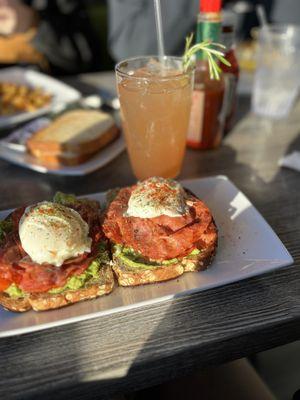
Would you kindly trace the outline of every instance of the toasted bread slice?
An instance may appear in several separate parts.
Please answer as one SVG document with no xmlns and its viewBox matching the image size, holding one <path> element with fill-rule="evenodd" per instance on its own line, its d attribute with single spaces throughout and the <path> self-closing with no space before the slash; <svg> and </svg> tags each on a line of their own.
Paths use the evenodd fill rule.
<svg viewBox="0 0 300 400">
<path fill-rule="evenodd" d="M 113 269 L 117 277 L 119 286 L 133 286 L 164 281 L 176 278 L 186 272 L 202 271 L 206 269 L 211 262 L 216 251 L 216 242 L 215 245 L 203 251 L 197 256 L 183 258 L 179 263 L 166 265 L 157 266 L 156 268 L 146 269 L 138 269 L 128 268 L 117 255 L 113 255 Z"/>
<path fill-rule="evenodd" d="M 13 298 L 4 292 L 0 292 L 0 304 L 9 311 L 22 312 L 32 309 L 36 311 L 42 311 L 59 308 L 71 304 L 84 300 L 95 298 L 103 295 L 108 294 L 112 291 L 114 284 L 114 278 L 111 266 L 107 265 L 101 268 L 99 272 L 99 278 L 98 282 L 89 284 L 80 289 L 74 290 L 67 290 L 59 294 L 41 293 L 28 294 L 25 298 Z"/>
<path fill-rule="evenodd" d="M 91 152 L 83 154 L 79 154 L 70 152 L 61 153 L 61 154 L 55 153 L 51 154 L 43 151 L 43 150 L 36 148 L 30 150 L 31 154 L 35 156 L 42 164 L 51 168 L 58 168 L 62 166 L 73 166 L 81 164 L 89 159 L 93 156 L 100 150 L 110 143 L 118 136 L 119 132 L 117 127 L 112 127 L 111 131 L 107 131 L 103 136 L 100 148 L 99 149 L 99 144 L 94 147 Z"/>
<path fill-rule="evenodd" d="M 119 131 L 113 119 L 109 114 L 93 110 L 74 110 L 65 113 L 56 119 L 48 126 L 32 135 L 27 142 L 27 147 L 32 154 L 39 158 L 43 156 L 61 156 L 71 154 L 75 156 L 89 155 L 94 153 L 105 146 L 118 136 Z"/>
<path fill-rule="evenodd" d="M 38 150 L 32 153 L 39 161 L 42 164 L 50 168 L 58 168 L 62 166 L 75 166 L 83 163 L 89 159 L 93 156 L 93 154 L 75 155 L 77 154 L 68 153 L 60 155 L 48 155 L 44 154 Z"/>
<path fill-rule="evenodd" d="M 164 281 L 176 278 L 184 273 L 184 267 L 180 264 L 164 265 L 155 269 L 147 270 L 142 269 L 138 269 L 135 271 L 126 267 L 118 257 L 114 257 L 114 262 L 113 269 L 117 277 L 118 283 L 121 286 L 134 286 Z"/>
</svg>

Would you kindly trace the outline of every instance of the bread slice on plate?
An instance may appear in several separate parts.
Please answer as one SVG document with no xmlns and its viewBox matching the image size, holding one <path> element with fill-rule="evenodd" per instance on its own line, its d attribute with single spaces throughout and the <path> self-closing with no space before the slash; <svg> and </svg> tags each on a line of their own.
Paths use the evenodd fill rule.
<svg viewBox="0 0 300 400">
<path fill-rule="evenodd" d="M 27 142 L 27 147 L 30 153 L 36 157 L 42 162 L 49 164 L 75 165 L 83 162 L 108 144 L 118 136 L 119 130 L 115 123 L 114 119 L 108 114 L 100 111 L 79 109 L 66 112 L 57 118 L 48 126 L 32 135 Z"/>
<path fill-rule="evenodd" d="M 13 298 L 4 292 L 0 292 L 0 304 L 9 311 L 22 312 L 32 309 L 36 311 L 42 311 L 59 308 L 71 304 L 84 300 L 91 299 L 110 293 L 112 291 L 114 284 L 114 280 L 113 273 L 109 265 L 104 265 L 99 271 L 99 275 L 98 280 L 87 284 L 82 288 L 74 290 L 66 290 L 59 293 L 33 293 L 20 298 Z"/>
</svg>

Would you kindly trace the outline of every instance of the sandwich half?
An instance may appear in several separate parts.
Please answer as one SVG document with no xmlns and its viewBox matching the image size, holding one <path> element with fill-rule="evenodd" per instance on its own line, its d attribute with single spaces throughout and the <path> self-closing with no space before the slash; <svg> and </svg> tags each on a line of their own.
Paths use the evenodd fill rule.
<svg viewBox="0 0 300 400">
<path fill-rule="evenodd" d="M 134 186 L 121 189 L 107 207 L 104 218 L 103 227 L 104 234 L 112 242 L 113 268 L 120 286 L 131 286 L 163 281 L 178 277 L 185 272 L 205 270 L 211 262 L 217 247 L 217 229 L 210 210 L 203 202 L 190 192 L 184 189 L 180 184 L 173 180 L 154 177 L 141 182 Z"/>
<path fill-rule="evenodd" d="M 0 222 L 0 304 L 9 310 L 21 312 L 33 309 L 37 311 L 53 309 L 68 305 L 82 300 L 94 298 L 111 292 L 114 284 L 114 279 L 110 264 L 110 259 L 107 242 L 102 233 L 100 215 L 100 206 L 98 202 L 86 199 L 78 199 L 74 196 L 61 193 L 57 193 L 52 202 L 42 202 L 30 207 L 17 209 L 5 220 Z"/>
<path fill-rule="evenodd" d="M 76 110 L 68 111 L 59 116 L 48 126 L 33 134 L 27 142 L 27 147 L 30 153 L 36 157 L 40 162 L 53 167 L 58 167 L 62 165 L 77 165 L 89 159 L 93 155 L 113 141 L 119 134 L 119 130 L 110 114 L 99 111 L 78 109 Z"/>
</svg>

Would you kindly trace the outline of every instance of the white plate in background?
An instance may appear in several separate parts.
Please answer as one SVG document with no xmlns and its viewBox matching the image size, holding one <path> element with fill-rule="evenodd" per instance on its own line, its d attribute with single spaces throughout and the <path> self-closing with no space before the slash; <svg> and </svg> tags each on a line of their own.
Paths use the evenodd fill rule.
<svg viewBox="0 0 300 400">
<path fill-rule="evenodd" d="M 212 264 L 208 270 L 201 272 L 191 272 L 171 281 L 129 288 L 117 287 L 111 294 L 93 300 L 89 300 L 56 310 L 40 312 L 31 311 L 19 314 L 0 309 L 0 337 L 5 337 L 53 327 L 132 309 L 181 296 L 221 286 L 278 269 L 293 263 L 293 259 L 275 233 L 261 215 L 244 195 L 225 176 L 216 176 L 207 178 L 184 181 L 183 185 L 189 189 L 206 202 L 212 212 L 219 230 L 219 243 L 216 256 Z M 103 202 L 105 198 L 104 192 L 87 196 Z M 0 219 L 4 218 L 10 211 L 1 211 Z"/>
<path fill-rule="evenodd" d="M 118 138 L 106 146 L 85 162 L 75 166 L 62 166 L 55 168 L 49 168 L 42 164 L 32 155 L 26 152 L 22 152 L 10 149 L 0 143 L 0 158 L 22 167 L 42 173 L 65 176 L 81 176 L 86 175 L 104 166 L 110 162 L 126 149 L 125 142 L 122 133 Z"/>
<path fill-rule="evenodd" d="M 11 68 L 0 69 L 0 82 L 12 82 L 12 83 L 24 85 L 32 87 L 39 87 L 41 88 L 53 96 L 49 105 L 32 112 L 22 112 L 8 116 L 0 116 L 0 129 L 7 128 L 45 114 L 54 110 L 58 107 L 64 104 L 67 104 L 78 101 L 81 97 L 81 93 L 72 87 L 54 78 L 42 73 L 29 69 L 18 67 L 11 67 Z"/>
</svg>

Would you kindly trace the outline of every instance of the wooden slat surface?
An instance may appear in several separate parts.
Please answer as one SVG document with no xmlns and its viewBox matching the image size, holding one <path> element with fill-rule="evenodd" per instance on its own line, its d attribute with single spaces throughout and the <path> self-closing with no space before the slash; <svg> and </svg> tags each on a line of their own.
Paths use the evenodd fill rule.
<svg viewBox="0 0 300 400">
<path fill-rule="evenodd" d="M 278 167 L 278 159 L 287 152 L 300 148 L 300 103 L 288 120 L 270 123 L 248 115 L 241 120 L 219 150 L 207 152 L 188 151 L 180 178 L 191 178 L 225 173 L 244 192 L 272 226 L 295 259 L 295 265 L 282 270 L 234 284 L 136 310 L 34 333 L 0 340 L 1 367 L 0 382 L 0 398 L 10 399 L 95 399 L 111 393 L 139 389 L 184 374 L 199 368 L 244 356 L 298 339 L 300 332 L 300 173 Z M 70 191 L 79 194 L 98 192 L 113 187 L 135 182 L 125 152 L 106 167 L 84 178 L 78 178 L 46 176 L 10 165 L 0 160 L 0 209 L 13 207 L 51 197 L 56 190 Z M 98 75 L 90 75 L 82 79 L 90 84 L 100 85 L 104 82 L 109 88 L 112 81 Z M 239 115 L 243 115 L 249 104 L 249 99 L 241 97 L 239 103 Z"/>
</svg>

